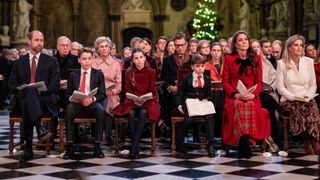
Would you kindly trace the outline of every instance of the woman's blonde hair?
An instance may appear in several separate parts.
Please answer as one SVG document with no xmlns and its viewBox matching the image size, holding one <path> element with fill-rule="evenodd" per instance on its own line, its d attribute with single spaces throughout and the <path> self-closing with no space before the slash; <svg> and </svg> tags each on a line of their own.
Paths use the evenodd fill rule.
<svg viewBox="0 0 320 180">
<path fill-rule="evenodd" d="M 290 64 L 290 60 L 292 59 L 291 53 L 290 55 L 289 49 L 294 43 L 294 42 L 298 40 L 302 40 L 303 46 L 305 43 L 305 38 L 303 36 L 299 35 L 294 35 L 290 37 L 285 41 L 283 49 L 282 58 L 287 68 L 292 68 Z"/>
</svg>

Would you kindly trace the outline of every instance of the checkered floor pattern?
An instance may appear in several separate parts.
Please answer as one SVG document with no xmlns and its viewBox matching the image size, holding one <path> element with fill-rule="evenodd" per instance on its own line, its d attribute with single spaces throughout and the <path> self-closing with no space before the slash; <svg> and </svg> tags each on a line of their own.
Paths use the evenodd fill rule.
<svg viewBox="0 0 320 180">
<path fill-rule="evenodd" d="M 161 179 L 182 179 L 180 180 L 189 179 L 233 179 L 237 180 L 246 179 L 302 179 L 304 180 L 319 179 L 319 167 L 318 156 L 308 156 L 293 149 L 289 152 L 289 157 L 272 156 L 270 157 L 265 157 L 258 153 L 250 159 L 238 159 L 235 157 L 220 157 L 210 158 L 205 155 L 205 150 L 193 151 L 187 154 L 171 154 L 168 145 L 163 145 L 161 141 L 157 141 L 157 156 L 151 156 L 149 150 L 144 150 L 140 158 L 133 160 L 128 159 L 126 155 L 115 155 L 113 149 L 102 146 L 106 157 L 102 159 L 91 158 L 90 152 L 77 155 L 77 160 L 62 160 L 57 151 L 52 151 L 51 155 L 47 156 L 40 150 L 34 150 L 35 156 L 33 160 L 26 163 L 20 163 L 18 159 L 21 152 L 18 148 L 12 157 L 8 155 L 8 135 L 9 129 L 7 123 L 8 121 L 6 116 L 0 116 L 0 179 L 42 180 L 61 179 L 120 179 L 150 179 L 154 180 Z M 19 138 L 17 132 L 15 138 Z"/>
</svg>

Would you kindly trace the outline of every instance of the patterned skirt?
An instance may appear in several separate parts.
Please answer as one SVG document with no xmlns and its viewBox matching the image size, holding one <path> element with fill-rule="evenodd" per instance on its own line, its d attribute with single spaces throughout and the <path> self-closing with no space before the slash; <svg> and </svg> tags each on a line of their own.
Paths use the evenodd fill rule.
<svg viewBox="0 0 320 180">
<path fill-rule="evenodd" d="M 286 119 L 290 126 L 289 130 L 294 134 L 292 135 L 298 135 L 304 132 L 306 132 L 319 141 L 320 116 L 318 108 L 316 103 L 315 100 L 312 100 L 308 102 L 294 101 L 289 101 L 281 102 L 280 107 L 280 118 Z"/>
<path fill-rule="evenodd" d="M 235 100 L 234 106 L 235 110 L 234 115 L 234 124 L 235 126 L 233 134 L 238 138 L 245 134 L 254 135 L 257 133 L 256 116 L 256 110 L 255 105 L 253 101 L 249 101 L 245 102 L 239 100 Z"/>
</svg>

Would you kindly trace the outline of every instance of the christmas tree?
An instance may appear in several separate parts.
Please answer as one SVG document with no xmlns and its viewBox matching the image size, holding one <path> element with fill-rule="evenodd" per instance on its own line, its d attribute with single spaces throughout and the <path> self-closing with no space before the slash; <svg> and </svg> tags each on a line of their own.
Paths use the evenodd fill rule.
<svg viewBox="0 0 320 180">
<path fill-rule="evenodd" d="M 193 26 L 197 32 L 193 34 L 194 39 L 195 38 L 200 39 L 206 39 L 212 41 L 217 39 L 218 37 L 218 33 L 215 27 L 215 26 L 217 19 L 217 15 L 215 11 L 214 10 L 213 11 L 214 7 L 215 0 L 195 0 L 198 2 L 197 9 L 195 13 L 195 16 L 193 20 Z"/>
</svg>

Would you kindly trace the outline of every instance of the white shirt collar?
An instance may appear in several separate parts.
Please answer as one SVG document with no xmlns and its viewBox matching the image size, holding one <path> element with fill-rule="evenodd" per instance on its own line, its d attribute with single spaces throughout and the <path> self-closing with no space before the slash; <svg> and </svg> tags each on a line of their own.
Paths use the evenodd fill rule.
<svg viewBox="0 0 320 180">
<path fill-rule="evenodd" d="M 40 54 L 42 53 L 38 52 L 40 53 L 35 54 L 36 58 L 36 61 L 39 60 Z M 29 59 L 31 62 L 34 55 L 32 55 L 29 51 Z"/>
<path fill-rule="evenodd" d="M 88 75 L 91 74 L 91 66 L 90 68 L 86 70 L 86 71 Z M 81 76 L 83 74 L 85 70 L 82 68 L 81 69 Z"/>
<path fill-rule="evenodd" d="M 194 79 L 197 79 L 198 75 L 199 76 L 196 72 L 193 71 L 192 75 Z M 201 76 L 201 78 L 203 78 L 203 74 L 199 75 Z"/>
</svg>

